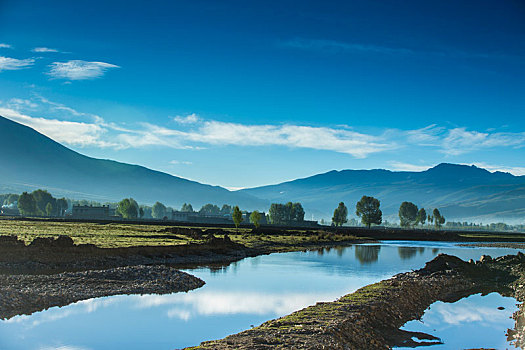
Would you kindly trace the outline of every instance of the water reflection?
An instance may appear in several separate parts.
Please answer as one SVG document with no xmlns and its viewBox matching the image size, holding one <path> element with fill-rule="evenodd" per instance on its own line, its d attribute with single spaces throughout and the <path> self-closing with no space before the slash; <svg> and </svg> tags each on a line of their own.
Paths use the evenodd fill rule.
<svg viewBox="0 0 525 350">
<path fill-rule="evenodd" d="M 401 329 L 412 331 L 422 332 L 439 337 L 442 341 L 443 345 L 434 345 L 431 349 L 455 349 L 480 348 L 517 349 L 508 342 L 505 334 L 506 330 L 514 328 L 514 322 L 511 317 L 513 312 L 517 310 L 515 298 L 503 297 L 496 293 L 492 293 L 486 296 L 476 295 L 465 298 L 453 303 L 436 302 L 427 310 L 420 321 L 411 321 L 404 325 Z"/>
<path fill-rule="evenodd" d="M 417 255 L 418 249 L 419 248 L 413 247 L 398 247 L 398 254 L 400 258 L 404 260 L 408 260 L 413 258 Z"/>
<path fill-rule="evenodd" d="M 274 254 L 245 259 L 231 265 L 220 265 L 187 271 L 207 282 L 205 286 L 193 291 L 168 295 L 118 296 L 88 300 L 60 308 L 54 308 L 28 316 L 18 316 L 7 321 L 0 321 L 0 349 L 21 350 L 40 350 L 47 347 L 55 349 L 75 344 L 79 349 L 171 349 L 194 345 L 206 340 L 217 339 L 247 329 L 270 319 L 276 318 L 320 301 L 330 301 L 366 285 L 389 277 L 398 273 L 420 268 L 437 254 L 437 248 L 446 253 L 456 255 L 465 260 L 478 259 L 485 253 L 494 257 L 517 252 L 511 249 L 457 247 L 450 243 L 436 242 L 401 242 L 397 241 L 371 245 L 358 245 L 325 249 L 320 253 L 315 251 Z M 399 248 L 408 248 L 410 259 L 402 259 Z M 455 318 L 450 316 L 445 323 Z"/>
<path fill-rule="evenodd" d="M 381 246 L 377 245 L 356 245 L 355 248 L 355 256 L 359 261 L 362 264 L 369 264 L 378 260 L 380 249 L 381 251 Z"/>
<path fill-rule="evenodd" d="M 167 309 L 166 314 L 170 319 L 176 317 L 186 321 L 194 317 L 205 315 L 206 316 L 221 315 L 244 314 L 271 315 L 278 315 L 287 314 L 299 309 L 306 305 L 311 305 L 320 300 L 334 300 L 339 296 L 334 293 L 263 293 L 251 292 L 247 293 L 235 292 L 211 292 L 182 294 L 160 295 L 152 295 L 138 296 L 133 298 L 135 307 L 140 308 L 148 308 L 162 306 Z"/>
</svg>

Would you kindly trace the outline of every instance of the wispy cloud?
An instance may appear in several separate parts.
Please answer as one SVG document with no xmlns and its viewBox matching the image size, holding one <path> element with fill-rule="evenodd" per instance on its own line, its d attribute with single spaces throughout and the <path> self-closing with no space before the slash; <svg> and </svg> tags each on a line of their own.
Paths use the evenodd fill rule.
<svg viewBox="0 0 525 350">
<path fill-rule="evenodd" d="M 498 165 L 490 164 L 483 162 L 476 162 L 472 163 L 462 163 L 465 165 L 474 165 L 478 167 L 483 168 L 489 171 L 494 172 L 498 171 L 499 172 L 504 172 L 512 174 L 516 176 L 521 176 L 525 175 L 525 167 L 517 167 Z"/>
<path fill-rule="evenodd" d="M 36 47 L 30 51 L 33 51 L 31 52 L 44 53 L 53 53 L 60 52 L 56 49 L 44 47 Z"/>
<path fill-rule="evenodd" d="M 284 41 L 279 43 L 279 46 L 284 47 L 301 50 L 322 52 L 332 54 L 346 53 L 349 54 L 374 54 L 396 56 L 417 56 L 441 58 L 468 59 L 516 59 L 523 60 L 523 56 L 499 53 L 473 52 L 464 51 L 460 49 L 451 47 L 443 48 L 427 48 L 429 49 L 419 48 L 415 49 L 401 46 L 369 43 L 349 42 L 336 40 L 324 39 L 295 38 L 293 39 Z"/>
<path fill-rule="evenodd" d="M 180 165 L 178 164 L 187 165 L 192 165 L 193 163 L 189 161 L 185 161 L 171 160 L 169 163 L 173 165 Z"/>
<path fill-rule="evenodd" d="M 180 124 L 193 124 L 197 123 L 200 119 L 195 113 L 193 113 L 186 116 L 176 116 L 172 118 L 174 121 Z"/>
<path fill-rule="evenodd" d="M 525 132 L 516 133 L 506 132 L 486 132 L 470 131 L 465 128 L 456 128 L 448 130 L 448 134 L 442 141 L 442 152 L 451 155 L 457 155 L 484 148 L 505 147 L 510 147 L 519 148 L 525 146 Z"/>
<path fill-rule="evenodd" d="M 433 166 L 412 164 L 403 162 L 393 161 L 388 162 L 390 169 L 398 171 L 403 171 L 418 172 L 427 170 Z"/>
<path fill-rule="evenodd" d="M 102 126 L 91 123 L 87 123 L 67 121 L 28 116 L 20 113 L 12 109 L 4 108 L 0 108 L 0 115 L 24 125 L 28 126 L 49 137 L 60 143 L 64 143 L 69 145 L 84 146 L 109 147 L 118 147 L 118 144 L 108 141 L 103 140 L 102 136 L 106 131 Z"/>
<path fill-rule="evenodd" d="M 160 147 L 177 149 L 200 150 L 215 146 L 258 147 L 282 147 L 341 153 L 357 158 L 366 158 L 372 155 L 397 150 L 422 148 L 439 156 L 456 157 L 463 154 L 480 150 L 500 148 L 505 149 L 525 147 L 525 132 L 501 132 L 494 130 L 482 132 L 459 127 L 447 128 L 433 124 L 423 128 L 410 130 L 388 129 L 374 133 L 360 132 L 346 126 L 316 126 L 289 124 L 264 124 L 260 125 L 224 122 L 216 120 L 206 120 L 194 114 L 170 118 L 180 124 L 175 127 L 170 127 L 148 123 L 122 124 L 107 122 L 98 115 L 81 112 L 69 106 L 49 100 L 36 94 L 32 99 L 12 99 L 0 104 L 0 111 L 7 117 L 29 126 L 58 141 L 70 145 L 78 146 L 111 147 L 117 149 Z M 420 171 L 430 168 L 428 164 L 415 164 L 401 160 L 388 163 L 392 170 Z M 522 174 L 523 169 L 500 166 L 485 167 L 496 170 L 508 171 L 514 174 Z M 187 164 L 180 161 L 172 161 L 171 164 Z"/>
<path fill-rule="evenodd" d="M 229 123 L 217 121 L 204 121 L 195 129 L 188 131 L 183 131 L 176 129 L 170 129 L 148 124 L 144 124 L 149 132 L 164 140 L 175 139 L 185 141 L 215 145 L 260 146 L 285 146 L 295 148 L 304 148 L 339 152 L 349 154 L 357 158 L 363 158 L 370 154 L 396 148 L 397 144 L 385 142 L 379 137 L 342 129 L 337 129 L 325 127 L 316 127 L 297 125 L 250 125 L 235 123 Z"/>
<path fill-rule="evenodd" d="M 2 43 L 0 43 L 0 48 L 12 48 L 12 46 L 8 44 Z"/>
<path fill-rule="evenodd" d="M 34 65 L 35 59 L 30 58 L 28 59 L 19 59 L 1 56 L 0 57 L 0 72 L 4 70 L 18 70 L 28 68 Z"/>
<path fill-rule="evenodd" d="M 312 39 L 303 39 L 297 38 L 292 40 L 286 41 L 282 44 L 284 46 L 297 49 L 307 50 L 322 51 L 333 53 L 344 52 L 371 53 L 393 55 L 405 55 L 415 53 L 411 50 L 406 48 L 400 48 L 377 45 L 344 42 L 332 40 Z"/>
<path fill-rule="evenodd" d="M 79 80 L 85 80 L 98 78 L 103 76 L 107 70 L 114 68 L 121 68 L 118 66 L 113 64 L 102 62 L 91 62 L 79 60 L 71 60 L 66 62 L 54 62 L 49 66 L 51 70 L 47 73 L 53 77 L 58 79 Z"/>
</svg>

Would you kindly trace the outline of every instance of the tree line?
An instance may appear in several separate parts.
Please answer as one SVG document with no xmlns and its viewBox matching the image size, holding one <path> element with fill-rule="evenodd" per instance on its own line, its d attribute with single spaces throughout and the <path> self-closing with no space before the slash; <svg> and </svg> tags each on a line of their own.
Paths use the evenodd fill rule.
<svg viewBox="0 0 525 350">
<path fill-rule="evenodd" d="M 64 216 L 69 205 L 67 200 L 64 198 L 54 198 L 50 193 L 45 190 L 38 189 L 30 193 L 24 191 L 17 199 L 17 207 L 22 216 Z"/>
<path fill-rule="evenodd" d="M 400 220 L 400 226 L 407 228 L 414 227 L 419 224 L 424 225 L 427 220 L 429 224 L 434 224 L 437 229 L 445 223 L 445 218 L 436 207 L 430 216 L 423 207 L 419 209 L 413 202 L 403 202 L 400 206 L 398 213 Z M 363 196 L 356 204 L 356 215 L 361 218 L 361 222 L 369 228 L 373 225 L 380 225 L 382 222 L 382 212 L 380 208 L 380 201 L 374 197 L 368 196 Z M 338 206 L 334 211 L 332 219 L 332 226 L 341 226 L 348 222 L 348 210 L 344 202 L 340 202 Z"/>
<path fill-rule="evenodd" d="M 15 203 L 22 216 L 64 216 L 70 204 L 87 205 L 102 205 L 99 203 L 85 200 L 75 201 L 64 198 L 55 198 L 46 190 L 39 189 L 29 193 L 24 191 L 21 195 L 13 194 L 0 195 L 0 203 L 11 206 Z M 148 217 L 159 219 L 167 219 L 173 209 L 158 201 L 152 206 L 139 205 L 133 198 L 125 198 L 117 203 L 106 203 L 115 209 L 116 215 L 126 219 L 134 219 Z M 419 208 L 414 203 L 405 201 L 400 206 L 398 213 L 401 226 L 407 228 L 415 227 L 427 223 L 439 228 L 447 221 L 437 208 L 433 210 L 431 214 L 426 212 L 425 208 Z M 266 221 L 276 225 L 293 225 L 304 221 L 305 212 L 301 202 L 271 203 Z M 379 200 L 370 196 L 363 196 L 356 204 L 356 214 L 360 219 L 362 224 L 369 228 L 373 225 L 380 225 L 382 221 L 382 213 Z M 202 206 L 198 212 L 202 215 L 223 216 L 231 217 L 237 227 L 244 220 L 242 211 L 236 206 L 225 204 L 220 207 L 210 202 Z M 348 222 L 348 207 L 341 201 L 333 213 L 332 226 L 341 226 Z M 249 220 L 254 226 L 259 227 L 263 214 L 258 211 L 246 212 Z M 190 203 L 185 203 L 180 207 L 180 212 L 196 212 Z"/>
</svg>

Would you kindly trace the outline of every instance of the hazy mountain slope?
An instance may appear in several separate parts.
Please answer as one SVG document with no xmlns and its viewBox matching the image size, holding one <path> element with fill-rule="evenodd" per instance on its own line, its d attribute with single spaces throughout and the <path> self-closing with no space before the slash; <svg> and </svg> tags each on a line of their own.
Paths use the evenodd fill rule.
<svg viewBox="0 0 525 350">
<path fill-rule="evenodd" d="M 227 203 L 239 205 L 247 209 L 255 208 L 259 209 L 267 207 L 266 202 L 247 194 L 232 192 L 220 187 L 202 184 L 139 166 L 87 157 L 69 149 L 30 128 L 0 116 L 0 137 L 3 147 L 0 153 L 0 188 L 22 190 L 31 190 L 35 188 L 45 188 L 58 195 L 67 195 L 77 198 L 90 198 L 102 200 L 116 200 L 131 196 L 140 202 L 149 203 L 160 201 L 166 204 L 178 206 L 184 202 L 190 202 L 196 207 L 209 202 L 219 204 Z"/>
<path fill-rule="evenodd" d="M 426 208 L 441 208 L 445 216 L 451 220 L 469 220 L 484 221 L 503 220 L 523 223 L 525 219 L 525 176 L 516 176 L 506 173 L 497 172 L 493 173 L 477 167 L 451 164 L 441 164 L 424 172 L 394 172 L 386 170 L 352 170 L 334 171 L 280 184 L 242 190 L 245 193 L 268 199 L 273 202 L 300 201 L 307 209 L 319 211 L 328 219 L 339 201 L 344 201 L 349 208 L 349 213 L 354 216 L 355 203 L 364 195 L 370 195 L 380 199 L 383 212 L 388 219 L 396 219 L 399 206 L 403 201 L 411 201 Z"/>
</svg>

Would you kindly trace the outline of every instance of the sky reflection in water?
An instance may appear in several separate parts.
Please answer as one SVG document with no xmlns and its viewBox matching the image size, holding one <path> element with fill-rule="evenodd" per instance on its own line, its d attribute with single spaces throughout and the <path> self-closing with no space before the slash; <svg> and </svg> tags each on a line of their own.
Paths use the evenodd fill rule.
<svg viewBox="0 0 525 350">
<path fill-rule="evenodd" d="M 506 329 L 514 329 L 514 321 L 511 317 L 517 308 L 515 299 L 501 296 L 495 292 L 485 296 L 478 294 L 460 300 L 454 303 L 437 302 L 432 304 L 420 321 L 414 320 L 404 325 L 402 329 L 427 333 L 439 337 L 443 343 L 442 345 L 433 345 L 428 349 L 452 349 L 475 348 L 516 349 L 506 339 Z M 498 307 L 505 307 L 500 311 Z M 396 348 L 400 350 L 406 348 Z"/>
<path fill-rule="evenodd" d="M 201 341 L 220 338 L 313 304 L 319 301 L 332 301 L 363 286 L 389 277 L 397 273 L 419 268 L 440 252 L 456 255 L 463 259 L 478 259 L 483 254 L 498 256 L 517 252 L 511 249 L 456 247 L 448 243 L 418 242 L 391 242 L 386 244 L 358 245 L 352 247 L 327 249 L 320 251 L 274 254 L 246 259 L 223 268 L 189 270 L 189 272 L 207 281 L 205 287 L 186 293 L 178 293 L 167 295 L 145 295 L 117 296 L 83 301 L 61 308 L 54 308 L 28 316 L 18 316 L 7 321 L 0 321 L 0 349 L 12 349 L 45 350 L 49 349 L 80 350 L 125 348 L 130 349 L 170 349 L 199 344 Z"/>
</svg>

